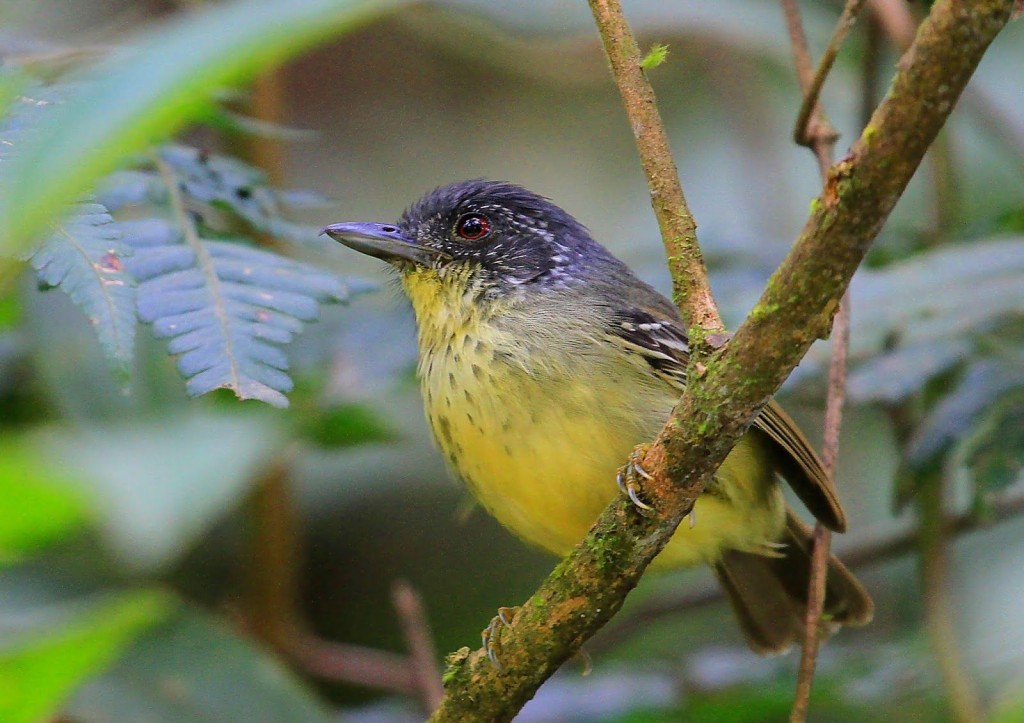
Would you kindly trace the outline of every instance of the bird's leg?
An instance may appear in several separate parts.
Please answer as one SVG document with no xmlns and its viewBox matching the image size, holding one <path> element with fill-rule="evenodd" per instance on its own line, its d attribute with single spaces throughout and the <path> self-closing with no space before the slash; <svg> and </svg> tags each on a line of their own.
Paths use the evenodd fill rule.
<svg viewBox="0 0 1024 723">
<path fill-rule="evenodd" d="M 503 628 L 511 627 L 511 621 L 518 612 L 519 606 L 513 607 L 499 607 L 498 613 L 481 633 L 482 647 L 486 650 L 488 658 L 496 670 L 502 671 L 503 667 L 500 661 L 500 635 Z"/>
<path fill-rule="evenodd" d="M 647 445 L 639 445 L 633 450 L 627 463 L 617 474 L 616 481 L 621 492 L 626 495 L 642 514 L 650 514 L 655 509 L 643 501 L 640 496 L 643 480 L 649 481 L 653 477 L 642 467 L 641 462 L 647 452 Z"/>
</svg>

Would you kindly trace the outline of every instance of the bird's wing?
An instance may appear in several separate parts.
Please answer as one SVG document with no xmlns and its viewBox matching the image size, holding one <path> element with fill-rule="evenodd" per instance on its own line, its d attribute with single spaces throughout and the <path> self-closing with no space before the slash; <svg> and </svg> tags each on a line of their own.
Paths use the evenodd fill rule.
<svg viewBox="0 0 1024 723">
<path fill-rule="evenodd" d="M 812 446 L 793 420 L 772 399 L 753 423 L 753 429 L 773 444 L 777 469 L 811 513 L 829 529 L 840 532 L 846 530 L 846 518 L 833 486 Z M 620 346 L 641 356 L 656 374 L 681 391 L 685 385 L 689 350 L 687 334 L 678 319 L 670 317 L 658 309 L 632 308 L 616 313 L 610 321 L 610 334 Z"/>
<path fill-rule="evenodd" d="M 686 367 L 689 355 L 689 346 L 686 333 L 677 322 L 654 310 L 634 308 L 616 314 L 611 321 L 610 335 L 613 341 L 627 350 L 640 355 L 656 374 L 682 391 L 686 381 Z"/>
</svg>

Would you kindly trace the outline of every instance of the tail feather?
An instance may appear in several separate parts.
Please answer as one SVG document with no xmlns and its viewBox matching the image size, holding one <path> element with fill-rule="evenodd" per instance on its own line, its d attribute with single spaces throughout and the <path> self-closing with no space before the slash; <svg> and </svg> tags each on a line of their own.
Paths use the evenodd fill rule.
<svg viewBox="0 0 1024 723">
<path fill-rule="evenodd" d="M 781 653 L 803 639 L 813 543 L 810 530 L 788 510 L 786 530 L 782 541 L 787 544 L 778 558 L 729 549 L 714 566 L 714 570 L 738 619 L 747 642 L 754 651 L 762 654 Z M 873 602 L 861 584 L 835 556 L 830 556 L 822 626 L 829 634 L 840 625 L 857 626 L 867 624 L 873 617 Z"/>
</svg>

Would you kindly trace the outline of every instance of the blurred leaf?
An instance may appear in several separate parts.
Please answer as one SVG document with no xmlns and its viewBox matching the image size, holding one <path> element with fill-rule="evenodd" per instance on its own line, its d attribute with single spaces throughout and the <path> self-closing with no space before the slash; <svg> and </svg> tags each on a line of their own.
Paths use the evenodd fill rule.
<svg viewBox="0 0 1024 723">
<path fill-rule="evenodd" d="M 66 475 L 55 472 L 51 463 L 22 439 L 7 438 L 0 441 L 0 565 L 12 561 L 21 553 L 41 547 L 58 539 L 84 521 L 87 508 L 80 495 L 68 487 L 70 483 Z"/>
<path fill-rule="evenodd" d="M 227 133 L 231 133 L 285 141 L 314 141 L 319 136 L 315 131 L 293 127 L 235 112 L 216 106 L 209 115 L 204 118 L 205 123 L 214 129 Z"/>
<path fill-rule="evenodd" d="M 15 150 L 35 126 L 39 125 L 46 116 L 60 100 L 62 95 L 61 90 L 52 86 L 47 86 L 4 65 L 0 69 L 0 101 L 3 105 L 3 115 L 0 122 L 0 163 L 5 165 L 11 162 Z"/>
<path fill-rule="evenodd" d="M 849 375 L 847 390 L 850 398 L 862 403 L 879 401 L 893 403 L 904 399 L 918 391 L 932 378 L 950 369 L 969 355 L 973 346 L 965 339 L 951 340 L 941 340 L 924 344 L 899 348 L 892 352 L 874 357 L 858 365 Z"/>
<path fill-rule="evenodd" d="M 983 227 L 978 230 L 982 233 L 989 234 L 1024 234 L 1024 206 L 1018 206 L 1006 209 L 999 213 L 993 218 L 986 218 L 982 220 Z"/>
<path fill-rule="evenodd" d="M 1024 294 L 1019 293 L 1024 284 L 1024 237 L 1009 237 L 995 240 L 977 240 L 970 243 L 942 247 L 881 269 L 862 274 L 855 302 L 861 326 L 870 326 L 868 336 L 880 349 L 894 337 L 900 345 L 920 344 L 940 339 L 955 340 L 996 323 L 1007 315 L 1024 313 Z"/>
<path fill-rule="evenodd" d="M 42 285 L 61 288 L 85 314 L 96 332 L 104 352 L 122 374 L 127 376 L 133 355 L 136 324 L 136 292 L 134 280 L 126 273 L 123 259 L 131 254 L 131 248 L 122 243 L 120 234 L 106 208 L 98 204 L 90 203 L 77 205 L 68 218 L 54 226 L 53 232 L 31 255 L 30 261 Z"/>
<path fill-rule="evenodd" d="M 1007 363 L 991 359 L 985 359 L 971 364 L 965 371 L 956 387 L 932 408 L 918 427 L 908 445 L 906 458 L 909 464 L 919 468 L 926 465 L 953 443 L 967 436 L 974 430 L 978 417 L 1010 389 L 1024 385 L 1024 365 L 1016 363 Z"/>
<path fill-rule="evenodd" d="M 155 569 L 170 563 L 240 500 L 261 468 L 279 451 L 280 435 L 273 418 L 263 415 L 193 413 L 186 417 L 166 417 L 135 421 L 129 426 L 105 426 L 94 424 L 89 428 L 73 431 L 55 431 L 40 437 L 40 447 L 60 468 L 74 471 L 97 514 L 106 542 L 125 563 L 137 569 Z"/>
<path fill-rule="evenodd" d="M 100 177 L 112 171 L 127 157 L 168 136 L 209 107 L 211 95 L 217 88 L 248 76 L 334 34 L 353 29 L 398 3 L 393 0 L 251 0 L 223 4 L 180 15 L 97 65 L 81 77 L 81 85 L 29 135 L 3 170 L 1 184 L 5 189 L 0 210 L 0 238 L 7 250 L 16 250 L 38 234 L 61 209 L 89 191 Z"/>
<path fill-rule="evenodd" d="M 302 437 L 320 446 L 332 448 L 341 448 L 376 442 L 394 441 L 397 435 L 373 408 L 362 404 L 342 404 L 318 409 L 305 409 L 298 417 L 299 432 Z"/>
<path fill-rule="evenodd" d="M 26 84 L 26 80 L 19 71 L 14 70 L 6 63 L 1 71 L 0 69 L 0 113 L 6 113 L 9 109 L 16 101 L 19 93 Z"/>
<path fill-rule="evenodd" d="M 0 647 L 0 719 L 7 723 L 32 723 L 52 717 L 66 698 L 83 680 L 107 667 L 133 638 L 168 614 L 171 602 L 165 593 L 149 590 L 106 596 L 47 629 L 6 636 Z"/>
<path fill-rule="evenodd" d="M 267 185 L 264 171 L 237 160 L 184 145 L 168 145 L 154 152 L 155 168 L 114 173 L 97 195 L 112 209 L 135 205 L 134 216 L 150 212 L 149 206 L 169 205 L 170 217 L 135 218 L 120 224 L 126 243 L 137 252 L 124 266 L 140 284 L 137 295 L 140 319 L 152 323 L 156 336 L 170 339 L 170 352 L 180 355 L 178 369 L 188 381 L 187 392 L 194 397 L 219 388 L 231 389 L 241 399 L 256 399 L 281 407 L 289 405 L 285 395 L 292 387 L 286 354 L 272 344 L 288 344 L 304 323 L 316 319 L 320 303 L 347 301 L 351 294 L 373 287 L 356 279 L 344 283 L 331 273 L 266 251 L 249 248 L 237 237 L 239 220 L 247 230 L 304 243 L 320 243 L 316 229 L 283 219 L 284 196 Z"/>
<path fill-rule="evenodd" d="M 1006 690 L 1002 691 L 992 709 L 990 723 L 1024 723 L 1024 688 L 1018 679 L 1009 685 Z"/>
<path fill-rule="evenodd" d="M 116 212 L 126 206 L 148 203 L 164 204 L 167 200 L 167 187 L 157 174 L 146 170 L 130 169 L 117 171 L 104 178 L 95 194 L 96 200 L 112 212 Z"/>
<path fill-rule="evenodd" d="M 282 200 L 277 191 L 268 185 L 265 173 L 259 169 L 236 159 L 185 146 L 169 145 L 160 149 L 160 157 L 175 173 L 179 190 L 192 201 L 211 207 L 228 209 L 259 231 L 273 237 L 308 244 L 318 244 L 319 229 L 285 220 L 282 216 Z"/>
<path fill-rule="evenodd" d="M 849 395 L 852 401 L 899 401 L 922 389 L 927 382 L 969 357 L 977 335 L 1024 314 L 1024 238 L 1018 236 L 980 241 L 938 248 L 879 269 L 861 269 L 852 283 L 851 369 Z M 800 377 L 821 376 L 828 359 L 828 346 L 816 345 L 798 369 Z"/>
<path fill-rule="evenodd" d="M 12 328 L 17 325 L 21 317 L 21 306 L 18 297 L 11 295 L 0 296 L 0 332 Z"/>
<path fill-rule="evenodd" d="M 1024 467 L 1024 389 L 1020 389 L 1002 398 L 984 413 L 974 427 L 974 432 L 961 443 L 955 456 L 971 468 L 978 491 L 983 492 L 999 490 L 1017 482 Z"/>
<path fill-rule="evenodd" d="M 63 712 L 73 720 L 88 723 L 112 721 L 146 721 L 150 723 L 178 723 L 182 721 L 216 721 L 220 723 L 310 723 L 332 721 L 327 711 L 280 663 L 254 645 L 243 640 L 220 623 L 195 610 L 186 608 L 165 623 L 141 636 L 119 661 L 103 675 L 78 691 Z"/>
</svg>

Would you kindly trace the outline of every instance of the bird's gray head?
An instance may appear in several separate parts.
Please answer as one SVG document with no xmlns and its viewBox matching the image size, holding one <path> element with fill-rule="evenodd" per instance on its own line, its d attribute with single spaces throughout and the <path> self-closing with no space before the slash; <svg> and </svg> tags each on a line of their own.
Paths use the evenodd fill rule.
<svg viewBox="0 0 1024 723">
<path fill-rule="evenodd" d="M 323 232 L 354 249 L 386 260 L 404 273 L 426 268 L 436 270 L 441 277 L 457 277 L 491 293 L 507 292 L 525 285 L 535 287 L 555 287 L 585 280 L 588 270 L 597 270 L 605 264 L 618 264 L 574 218 L 545 198 L 514 184 L 474 179 L 434 189 L 406 210 L 397 224 L 361 223 L 341 223 L 326 227 Z"/>
</svg>

